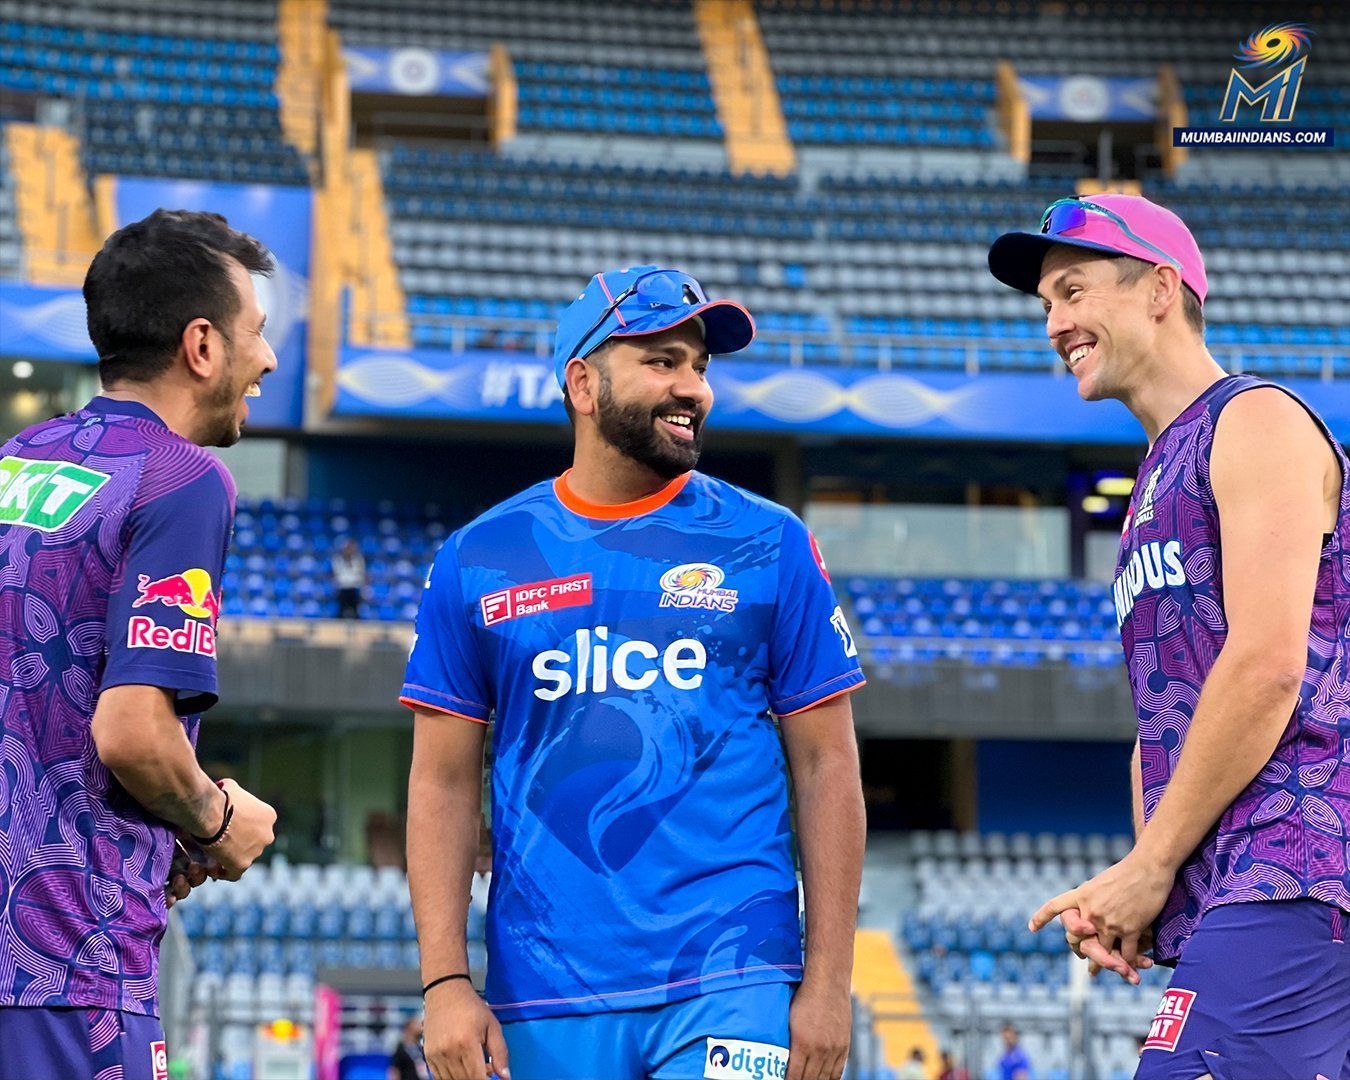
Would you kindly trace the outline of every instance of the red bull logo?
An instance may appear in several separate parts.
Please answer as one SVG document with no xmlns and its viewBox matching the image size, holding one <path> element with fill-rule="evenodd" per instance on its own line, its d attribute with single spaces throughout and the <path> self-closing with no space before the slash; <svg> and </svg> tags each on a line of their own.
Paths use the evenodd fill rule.
<svg viewBox="0 0 1350 1080">
<path fill-rule="evenodd" d="M 180 573 L 153 580 L 146 575 L 138 575 L 137 587 L 139 595 L 132 605 L 133 609 L 155 604 L 177 609 L 190 617 L 177 627 L 162 625 L 148 615 L 133 615 L 128 622 L 128 647 L 158 649 L 214 657 L 216 653 L 215 628 L 220 608 L 219 598 L 213 589 L 210 573 L 201 568 L 191 568 Z"/>
<path fill-rule="evenodd" d="M 218 619 L 220 606 L 218 597 L 213 590 L 210 573 L 201 568 L 191 568 L 181 573 L 153 581 L 146 575 L 139 575 L 137 586 L 140 595 L 133 603 L 133 608 L 153 603 L 161 603 L 170 607 L 175 607 L 196 618 L 209 618 L 213 627 Z"/>
<path fill-rule="evenodd" d="M 662 575 L 660 582 L 663 593 L 659 603 L 659 607 L 690 608 L 733 612 L 738 602 L 738 594 L 736 590 L 720 588 L 726 576 L 720 568 L 712 564 L 696 563 L 677 566 Z"/>
</svg>

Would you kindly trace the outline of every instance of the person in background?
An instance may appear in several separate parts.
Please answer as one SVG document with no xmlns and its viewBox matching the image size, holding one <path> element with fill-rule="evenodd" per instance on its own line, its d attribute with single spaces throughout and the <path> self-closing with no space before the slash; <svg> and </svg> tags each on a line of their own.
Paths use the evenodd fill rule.
<svg viewBox="0 0 1350 1080">
<path fill-rule="evenodd" d="M 339 619 L 359 619 L 361 598 L 366 582 L 366 568 L 364 559 L 355 540 L 348 538 L 333 557 L 331 564 L 337 595 Z"/>
<path fill-rule="evenodd" d="M 925 1067 L 923 1051 L 916 1046 L 911 1052 L 909 1059 L 902 1065 L 896 1074 L 898 1080 L 927 1080 L 928 1073 Z"/>
<path fill-rule="evenodd" d="M 430 1075 L 421 1046 L 423 1024 L 422 1017 L 413 1015 L 407 1019 L 402 1029 L 399 1043 L 393 1052 L 388 1070 L 388 1080 L 430 1080 Z"/>
<path fill-rule="evenodd" d="M 938 1080 L 970 1080 L 970 1073 L 962 1066 L 956 1063 L 951 1051 L 943 1049 L 940 1055 L 940 1070 Z"/>
<path fill-rule="evenodd" d="M 1032 1066 L 1029 1058 L 1020 1045 L 1020 1034 L 1012 1024 L 1005 1024 L 1002 1031 L 1005 1052 L 998 1062 L 1000 1080 L 1030 1080 Z"/>
</svg>

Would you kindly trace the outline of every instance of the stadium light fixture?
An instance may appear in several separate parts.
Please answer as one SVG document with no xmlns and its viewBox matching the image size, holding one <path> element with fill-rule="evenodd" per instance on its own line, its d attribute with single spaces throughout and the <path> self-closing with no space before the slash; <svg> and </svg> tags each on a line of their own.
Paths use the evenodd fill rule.
<svg viewBox="0 0 1350 1080">
<path fill-rule="evenodd" d="M 1082 507 L 1085 512 L 1095 515 L 1103 514 L 1109 512 L 1111 508 L 1111 502 L 1106 496 L 1100 495 L 1088 495 L 1083 498 L 1082 503 Z"/>
<path fill-rule="evenodd" d="M 19 360 L 14 363 L 12 367 L 12 372 L 15 377 L 20 380 L 25 380 L 29 378 L 33 375 L 34 369 L 32 363 L 26 360 Z"/>
<path fill-rule="evenodd" d="M 1096 483 L 1096 490 L 1099 495 L 1110 497 L 1128 497 L 1132 494 L 1135 483 L 1133 478 L 1122 476 L 1105 476 L 1098 479 Z"/>
</svg>

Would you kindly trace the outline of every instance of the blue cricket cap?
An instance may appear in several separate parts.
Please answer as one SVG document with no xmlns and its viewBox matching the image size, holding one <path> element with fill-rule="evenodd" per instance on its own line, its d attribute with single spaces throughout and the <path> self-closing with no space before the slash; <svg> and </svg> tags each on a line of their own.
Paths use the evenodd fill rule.
<svg viewBox="0 0 1350 1080">
<path fill-rule="evenodd" d="M 564 386 L 564 371 L 571 358 L 587 356 L 610 338 L 640 336 L 664 331 L 697 316 L 701 323 L 708 352 L 713 355 L 737 352 L 750 344 L 755 334 L 754 320 L 743 306 L 730 300 L 710 300 L 696 279 L 681 271 L 654 266 L 636 266 L 596 274 L 559 319 L 554 350 L 555 375 L 560 387 Z"/>
</svg>

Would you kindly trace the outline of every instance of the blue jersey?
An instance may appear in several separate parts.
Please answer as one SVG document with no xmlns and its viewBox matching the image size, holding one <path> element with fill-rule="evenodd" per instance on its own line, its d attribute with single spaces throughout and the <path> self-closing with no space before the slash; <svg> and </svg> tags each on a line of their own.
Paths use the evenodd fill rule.
<svg viewBox="0 0 1350 1080">
<path fill-rule="evenodd" d="M 84 1007 L 157 1015 L 157 950 L 166 925 L 165 885 L 173 852 L 173 828 L 133 801 L 100 760 L 90 733 L 99 692 L 126 683 L 170 689 L 189 738 L 195 740 L 199 713 L 216 701 L 215 634 L 221 576 L 234 506 L 235 485 L 218 458 L 174 433 L 145 405 L 99 397 L 77 412 L 31 427 L 0 447 L 0 1006 Z"/>
<path fill-rule="evenodd" d="M 488 913 L 488 1001 L 503 1021 L 642 1008 L 729 987 L 800 980 L 802 957 L 797 883 L 792 856 L 785 762 L 773 716 L 788 717 L 863 684 L 855 646 L 812 537 L 791 512 L 723 482 L 690 472 L 648 499 L 618 507 L 585 504 L 560 480 L 538 484 L 493 509 L 449 538 L 435 561 L 421 607 L 402 700 L 484 723 L 495 713 L 493 792 L 494 868 Z"/>
</svg>

